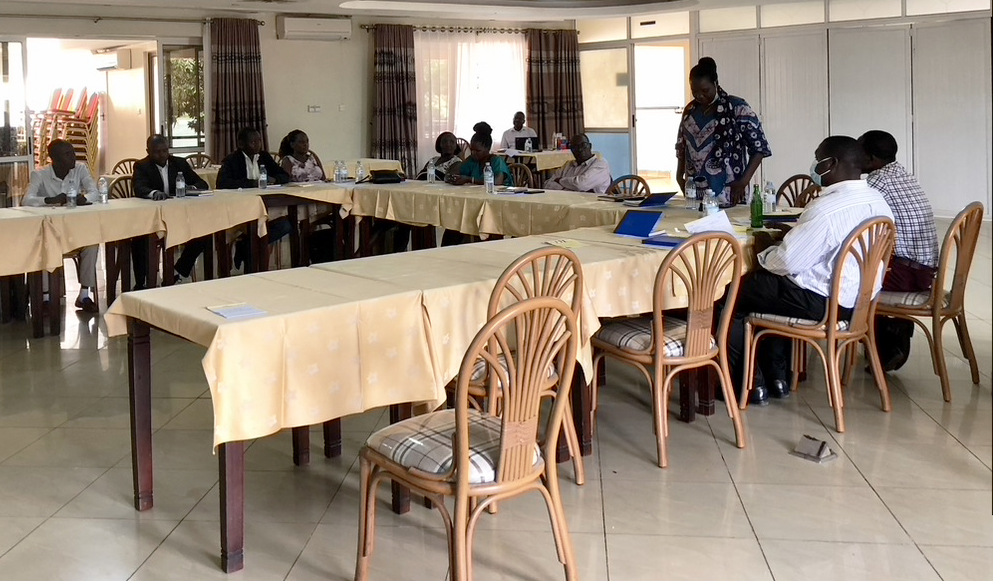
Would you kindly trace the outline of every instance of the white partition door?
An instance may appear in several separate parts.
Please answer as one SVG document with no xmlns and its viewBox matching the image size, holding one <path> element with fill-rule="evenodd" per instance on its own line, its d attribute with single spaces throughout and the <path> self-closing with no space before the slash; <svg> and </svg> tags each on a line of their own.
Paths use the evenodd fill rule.
<svg viewBox="0 0 993 581">
<path fill-rule="evenodd" d="M 815 148 L 828 133 L 828 118 L 827 36 L 825 30 L 797 35 L 770 36 L 763 39 L 762 93 L 763 103 L 763 124 L 773 155 L 762 163 L 765 180 L 773 181 L 777 187 L 792 175 L 808 172 Z"/>
<path fill-rule="evenodd" d="M 929 197 L 937 215 L 952 216 L 973 200 L 983 201 L 990 208 L 991 136 L 990 21 L 976 19 L 915 27 L 914 40 L 914 100 L 917 141 L 918 178 Z"/>
<path fill-rule="evenodd" d="M 757 113 L 762 111 L 760 95 L 759 68 L 759 39 L 757 34 L 739 37 L 718 39 L 702 39 L 699 44 L 700 48 L 699 56 L 710 56 L 716 60 L 720 85 L 729 93 L 745 99 Z"/>
<path fill-rule="evenodd" d="M 887 131 L 895 137 L 899 147 L 897 160 L 913 172 L 912 112 L 910 64 L 910 40 L 909 27 L 903 26 L 887 27 L 877 26 L 857 29 L 837 29 L 829 31 L 830 133 L 834 135 L 848 135 L 856 138 L 866 131 L 876 129 Z"/>
</svg>

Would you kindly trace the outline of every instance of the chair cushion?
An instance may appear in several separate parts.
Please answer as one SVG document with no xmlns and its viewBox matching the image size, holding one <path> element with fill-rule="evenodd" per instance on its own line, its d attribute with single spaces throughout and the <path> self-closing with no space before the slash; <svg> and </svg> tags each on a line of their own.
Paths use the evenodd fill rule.
<svg viewBox="0 0 993 581">
<path fill-rule="evenodd" d="M 408 419 L 391 425 L 372 434 L 365 445 L 406 468 L 413 468 L 433 474 L 445 474 L 451 470 L 454 462 L 453 437 L 456 427 L 455 410 L 443 410 Z M 479 484 L 494 482 L 496 465 L 499 459 L 501 427 L 500 418 L 470 409 L 468 414 L 470 447 L 469 454 L 470 465 L 469 484 Z M 535 444 L 534 455 L 536 467 L 542 462 L 539 446 Z"/>
<path fill-rule="evenodd" d="M 808 319 L 763 313 L 753 313 L 750 315 L 752 318 L 765 320 L 792 326 L 800 326 L 817 327 L 820 322 Z M 838 321 L 837 326 L 837 331 L 843 331 L 849 329 L 849 321 Z"/>
<path fill-rule="evenodd" d="M 652 319 L 646 315 L 642 317 L 620 319 L 608 322 L 601 327 L 596 336 L 601 341 L 626 351 L 646 351 L 652 346 Z M 687 323 L 680 319 L 666 317 L 664 321 L 664 332 L 663 355 L 667 357 L 679 357 L 683 356 L 687 329 Z M 716 346 L 715 340 L 711 336 L 711 349 Z"/>
<path fill-rule="evenodd" d="M 487 365 L 485 359 L 479 358 L 474 365 L 470 379 L 471 383 L 482 383 L 486 378 Z M 547 370 L 547 374 L 546 378 L 549 380 L 549 384 L 557 383 L 558 379 L 558 373 L 554 362 L 550 362 Z M 497 356 L 498 360 L 503 369 L 508 372 L 506 358 L 502 353 Z"/>
<path fill-rule="evenodd" d="M 878 296 L 878 303 L 891 306 L 921 307 L 927 304 L 931 294 L 930 291 L 912 292 L 901 292 L 881 291 Z M 947 308 L 951 294 L 945 293 L 943 298 L 944 306 Z"/>
</svg>

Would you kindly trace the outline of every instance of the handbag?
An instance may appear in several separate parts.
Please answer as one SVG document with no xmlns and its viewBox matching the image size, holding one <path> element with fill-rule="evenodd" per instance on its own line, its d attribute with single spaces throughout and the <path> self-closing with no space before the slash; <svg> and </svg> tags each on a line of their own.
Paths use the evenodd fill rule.
<svg viewBox="0 0 993 581">
<path fill-rule="evenodd" d="M 404 177 L 402 172 L 397 170 L 371 170 L 367 179 L 370 182 L 374 184 L 391 184 L 403 182 Z"/>
</svg>

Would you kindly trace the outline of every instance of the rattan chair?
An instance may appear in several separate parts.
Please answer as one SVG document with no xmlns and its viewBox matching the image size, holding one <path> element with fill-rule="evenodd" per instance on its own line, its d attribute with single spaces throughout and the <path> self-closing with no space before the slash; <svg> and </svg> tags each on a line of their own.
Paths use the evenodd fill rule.
<svg viewBox="0 0 993 581">
<path fill-rule="evenodd" d="M 456 138 L 457 146 L 457 153 L 462 160 L 465 160 L 469 156 L 470 152 L 470 145 L 469 141 L 463 138 Z"/>
<path fill-rule="evenodd" d="M 139 160 L 135 158 L 125 158 L 116 163 L 113 168 L 111 173 L 115 175 L 133 175 L 134 164 Z"/>
<path fill-rule="evenodd" d="M 534 182 L 533 174 L 527 165 L 519 163 L 512 163 L 508 165 L 513 180 L 514 186 L 531 188 L 538 186 Z"/>
<path fill-rule="evenodd" d="M 566 580 L 577 580 L 577 568 L 560 493 L 555 455 L 557 438 L 565 417 L 579 340 L 576 316 L 565 302 L 549 296 L 518 301 L 495 315 L 477 334 L 465 354 L 459 371 L 454 409 L 438 411 L 402 421 L 373 433 L 360 451 L 360 516 L 355 581 L 368 580 L 373 549 L 378 485 L 386 478 L 426 496 L 441 513 L 447 530 L 450 562 L 450 580 L 471 581 L 473 538 L 479 518 L 492 503 L 530 492 L 539 492 L 546 502 L 560 562 L 564 564 Z M 502 404 L 499 416 L 473 409 L 470 403 L 470 385 L 480 360 L 485 361 L 485 374 L 491 389 L 500 388 Z M 547 420 L 543 445 L 538 442 L 542 400 L 548 396 L 547 371 L 551 365 L 562 381 Z M 454 514 L 445 506 L 444 497 L 454 497 Z"/>
<path fill-rule="evenodd" d="M 809 174 L 797 174 L 787 179 L 780 187 L 777 192 L 776 197 L 777 206 L 781 205 L 784 200 L 787 206 L 792 207 L 804 207 L 797 205 L 797 200 L 808 187 L 816 186 Z"/>
<path fill-rule="evenodd" d="M 595 378 L 600 378 L 599 367 L 607 356 L 636 367 L 647 378 L 652 391 L 654 425 L 657 442 L 659 467 L 665 468 L 668 464 L 666 440 L 668 433 L 668 393 L 679 372 L 706 366 L 714 368 L 722 386 L 728 413 L 733 422 L 738 448 L 745 448 L 745 437 L 727 360 L 727 335 L 732 309 L 722 309 L 716 334 L 712 333 L 716 299 L 724 295 L 730 305 L 735 301 L 743 268 L 743 252 L 737 240 L 727 233 L 707 232 L 692 236 L 668 253 L 655 278 L 653 297 L 653 313 L 649 316 L 620 319 L 605 323 L 593 338 Z M 667 304 L 671 304 L 676 289 L 684 290 L 688 306 L 685 320 L 666 315 Z M 599 384 L 594 383 L 594 396 L 598 397 Z"/>
<path fill-rule="evenodd" d="M 879 286 L 895 242 L 895 227 L 891 218 L 880 217 L 865 220 L 850 233 L 840 247 L 834 266 L 831 289 L 825 316 L 819 321 L 786 317 L 767 314 L 753 314 L 745 320 L 745 393 L 740 403 L 743 410 L 747 405 L 749 392 L 752 388 L 758 340 L 767 335 L 776 335 L 803 342 L 813 347 L 821 357 L 824 366 L 829 400 L 834 410 L 836 432 L 845 432 L 842 388 L 842 361 L 849 347 L 861 342 L 865 345 L 873 375 L 880 394 L 882 411 L 890 411 L 890 394 L 875 347 L 873 318 L 876 307 L 876 290 Z M 839 299 L 846 263 L 848 268 L 857 268 L 859 276 L 858 292 L 850 319 L 846 321 L 839 317 Z M 822 349 L 818 341 L 826 342 L 826 350 Z M 794 385 L 799 370 L 794 368 Z"/>
<path fill-rule="evenodd" d="M 215 164 L 210 156 L 204 153 L 194 153 L 186 158 L 187 161 L 193 169 L 205 169 Z"/>
<path fill-rule="evenodd" d="M 631 174 L 616 178 L 611 182 L 606 191 L 606 195 L 622 198 L 643 197 L 650 195 L 650 188 L 646 180 L 637 175 Z"/>
<path fill-rule="evenodd" d="M 875 314 L 897 317 L 912 321 L 923 329 L 931 350 L 934 374 L 939 375 L 944 401 L 951 402 L 951 393 L 943 346 L 942 331 L 944 324 L 950 321 L 954 324 L 960 347 L 970 366 L 972 382 L 978 385 L 980 381 L 978 363 L 968 330 L 964 303 L 966 286 L 982 225 L 983 205 L 979 202 L 973 202 L 960 212 L 952 222 L 943 239 L 936 278 L 930 292 L 880 292 Z M 931 317 L 931 330 L 921 321 L 923 317 Z M 945 282 L 951 278 L 951 290 L 945 290 Z"/>
<path fill-rule="evenodd" d="M 821 187 L 814 184 L 810 184 L 801 192 L 793 202 L 792 207 L 801 208 L 806 208 L 811 202 L 819 197 L 822 189 Z"/>
</svg>

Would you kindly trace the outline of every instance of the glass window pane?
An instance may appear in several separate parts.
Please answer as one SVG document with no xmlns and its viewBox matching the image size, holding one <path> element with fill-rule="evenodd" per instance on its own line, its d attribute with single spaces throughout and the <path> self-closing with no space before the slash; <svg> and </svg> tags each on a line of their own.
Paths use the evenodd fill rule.
<svg viewBox="0 0 993 581">
<path fill-rule="evenodd" d="M 629 78 L 626 48 L 580 51 L 581 76 L 583 92 L 585 127 L 597 128 L 627 128 L 629 124 L 628 101 Z"/>
<path fill-rule="evenodd" d="M 819 23 L 824 22 L 824 0 L 795 2 L 780 4 L 769 4 L 761 6 L 761 24 L 762 28 L 771 27 Z"/>
<path fill-rule="evenodd" d="M 592 145 L 594 151 L 598 153 L 608 162 L 613 178 L 632 173 L 631 148 L 630 133 L 588 133 L 587 135 Z"/>
<path fill-rule="evenodd" d="M 899 17 L 902 13 L 902 0 L 829 0 L 829 20 L 834 21 L 840 21 L 870 19 L 876 18 Z"/>
<path fill-rule="evenodd" d="M 703 10 L 699 10 L 700 32 L 714 32 L 757 28 L 756 6 L 751 6 Z"/>
<path fill-rule="evenodd" d="M 634 39 L 658 36 L 689 34 L 689 12 L 680 12 L 678 13 L 665 13 L 631 17 L 631 35 Z"/>
<path fill-rule="evenodd" d="M 627 40 L 627 18 L 618 18 L 587 20 L 581 20 L 577 21 L 577 29 L 579 33 L 579 43 L 585 43 L 622 40 Z"/>
<path fill-rule="evenodd" d="M 906 0 L 907 15 L 935 14 L 989 9 L 992 6 L 990 0 Z"/>
<path fill-rule="evenodd" d="M 25 110 L 26 102 L 23 51 L 22 42 L 0 42 L 0 157 L 21 156 L 28 155 L 26 120 Z"/>
<path fill-rule="evenodd" d="M 167 66 L 166 77 L 166 106 L 168 118 L 167 136 L 170 140 L 170 148 L 202 148 L 204 144 L 204 101 L 203 51 L 198 47 L 168 47 L 163 50 Z"/>
<path fill-rule="evenodd" d="M 688 101 L 686 93 L 688 71 L 686 67 L 687 48 L 682 46 L 650 45 L 639 44 L 635 46 L 636 96 L 636 108 L 655 107 L 683 107 Z"/>
</svg>

